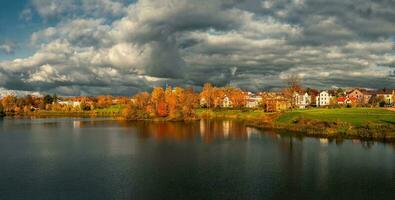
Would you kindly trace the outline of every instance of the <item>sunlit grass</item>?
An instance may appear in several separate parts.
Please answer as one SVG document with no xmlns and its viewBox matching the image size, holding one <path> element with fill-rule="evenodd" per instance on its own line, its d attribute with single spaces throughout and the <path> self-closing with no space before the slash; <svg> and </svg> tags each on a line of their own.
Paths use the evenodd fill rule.
<svg viewBox="0 0 395 200">
<path fill-rule="evenodd" d="M 395 112 L 383 109 L 361 108 L 342 108 L 338 109 L 311 109 L 290 111 L 280 116 L 276 121 L 276 123 L 291 123 L 293 120 L 302 118 L 303 119 L 310 119 L 315 120 L 332 122 L 337 121 L 346 122 L 355 125 L 359 125 L 369 123 L 395 124 Z"/>
</svg>

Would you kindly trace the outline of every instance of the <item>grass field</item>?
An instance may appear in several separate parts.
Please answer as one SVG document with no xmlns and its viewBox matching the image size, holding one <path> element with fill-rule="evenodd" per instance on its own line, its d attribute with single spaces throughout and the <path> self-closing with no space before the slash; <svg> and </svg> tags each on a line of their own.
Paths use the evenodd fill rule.
<svg viewBox="0 0 395 200">
<path fill-rule="evenodd" d="M 100 109 L 95 110 L 98 112 L 96 113 L 119 113 L 125 108 L 127 107 L 124 105 L 114 105 L 108 108 Z"/>
<path fill-rule="evenodd" d="M 276 123 L 281 124 L 286 124 L 291 122 L 296 119 L 308 119 L 315 120 L 332 122 L 337 121 L 346 122 L 356 126 L 367 123 L 386 124 L 395 124 L 395 112 L 387 110 L 382 109 L 360 108 L 342 108 L 338 109 L 311 109 L 290 111 L 285 113 L 279 117 L 276 121 Z"/>
</svg>

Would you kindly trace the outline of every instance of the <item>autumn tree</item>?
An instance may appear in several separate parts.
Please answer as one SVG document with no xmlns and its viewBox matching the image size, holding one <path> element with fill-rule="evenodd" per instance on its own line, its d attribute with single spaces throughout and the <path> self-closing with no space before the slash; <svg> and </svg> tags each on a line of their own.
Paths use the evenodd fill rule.
<svg viewBox="0 0 395 200">
<path fill-rule="evenodd" d="M 5 112 L 11 112 L 15 111 L 15 109 L 17 106 L 17 97 L 14 95 L 8 95 L 3 98 L 1 103 L 2 103 Z"/>
<path fill-rule="evenodd" d="M 241 108 L 241 107 L 245 106 L 246 102 L 246 98 L 244 93 L 241 89 L 232 87 L 228 87 L 225 91 L 226 94 L 230 99 L 232 101 L 233 107 L 237 108 Z"/>
<path fill-rule="evenodd" d="M 98 96 L 97 99 L 97 107 L 102 108 L 106 108 L 111 106 L 112 104 L 112 98 L 113 100 L 112 96 Z"/>
<path fill-rule="evenodd" d="M 170 118 L 179 118 L 181 113 L 179 111 L 179 100 L 178 100 L 182 91 L 181 92 L 179 88 L 177 92 L 176 90 L 173 91 L 172 87 L 168 87 L 166 91 L 165 92 L 165 102 L 167 106 L 168 113 Z"/>
<path fill-rule="evenodd" d="M 213 107 L 215 107 L 216 108 L 221 106 L 225 96 L 225 92 L 224 88 L 214 88 Z"/>
<path fill-rule="evenodd" d="M 161 87 L 155 87 L 152 92 L 151 95 L 151 101 L 153 105 L 155 112 L 156 116 L 160 116 L 163 117 L 167 116 L 168 112 L 166 103 L 165 102 L 165 92 L 163 88 Z"/>
<path fill-rule="evenodd" d="M 185 90 L 180 94 L 179 103 L 182 107 L 181 107 L 184 119 L 185 118 L 193 118 L 194 116 L 194 108 L 197 108 L 199 103 L 199 99 L 198 95 L 195 94 L 192 88 L 189 88 Z"/>
<path fill-rule="evenodd" d="M 215 98 L 216 97 L 214 93 L 215 93 L 215 88 L 209 83 L 205 83 L 203 88 L 200 94 L 200 97 L 203 101 L 207 107 L 208 108 L 210 109 L 213 106 Z"/>
</svg>

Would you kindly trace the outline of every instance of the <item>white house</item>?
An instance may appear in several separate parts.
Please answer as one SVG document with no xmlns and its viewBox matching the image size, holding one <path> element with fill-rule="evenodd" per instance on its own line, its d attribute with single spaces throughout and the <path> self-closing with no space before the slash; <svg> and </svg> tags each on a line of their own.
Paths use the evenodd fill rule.
<svg viewBox="0 0 395 200">
<path fill-rule="evenodd" d="M 228 98 L 225 94 L 225 96 L 222 103 L 222 107 L 227 108 L 229 108 L 233 107 L 233 104 L 229 97 Z"/>
<path fill-rule="evenodd" d="M 332 97 L 327 91 L 321 91 L 317 97 L 316 96 L 316 101 L 317 107 L 326 106 L 328 106 L 330 103 L 330 101 Z"/>
<path fill-rule="evenodd" d="M 293 96 L 294 100 L 296 106 L 300 108 L 305 108 L 311 104 L 311 97 L 307 92 L 303 94 L 302 92 L 301 94 L 296 92 L 295 92 Z"/>
<path fill-rule="evenodd" d="M 58 101 L 57 103 L 61 105 L 66 105 L 75 107 L 79 107 L 81 104 L 81 102 L 77 101 Z"/>
<path fill-rule="evenodd" d="M 252 94 L 254 93 L 248 92 L 248 94 L 246 96 L 246 107 L 249 108 L 257 108 L 262 101 L 262 97 L 257 95 Z"/>
</svg>

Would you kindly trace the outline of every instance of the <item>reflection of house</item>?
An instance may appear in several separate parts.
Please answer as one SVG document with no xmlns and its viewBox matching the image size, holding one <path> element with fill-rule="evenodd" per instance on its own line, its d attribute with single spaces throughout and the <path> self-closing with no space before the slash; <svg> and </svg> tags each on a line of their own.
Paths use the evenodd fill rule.
<svg viewBox="0 0 395 200">
<path fill-rule="evenodd" d="M 229 97 L 227 97 L 226 94 L 222 102 L 222 107 L 226 108 L 230 108 L 233 107 L 233 104 Z"/>
<path fill-rule="evenodd" d="M 289 100 L 283 96 L 275 93 L 266 93 L 262 95 L 262 102 L 265 112 L 276 112 L 285 110 L 289 109 L 291 105 L 290 104 Z"/>
<path fill-rule="evenodd" d="M 331 95 L 326 91 L 321 91 L 317 97 L 316 98 L 316 103 L 317 107 L 326 106 L 330 105 L 330 101 L 332 97 L 332 95 Z"/>
<path fill-rule="evenodd" d="M 303 94 L 304 93 L 299 93 L 295 92 L 293 96 L 295 104 L 298 108 L 305 108 L 311 104 L 311 97 L 307 92 Z"/>
<path fill-rule="evenodd" d="M 257 108 L 260 104 L 262 100 L 262 97 L 260 96 L 254 95 L 254 94 L 249 92 L 247 96 L 246 97 L 246 107 L 251 108 Z"/>
</svg>

